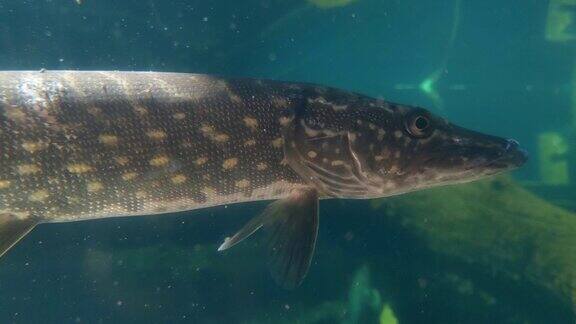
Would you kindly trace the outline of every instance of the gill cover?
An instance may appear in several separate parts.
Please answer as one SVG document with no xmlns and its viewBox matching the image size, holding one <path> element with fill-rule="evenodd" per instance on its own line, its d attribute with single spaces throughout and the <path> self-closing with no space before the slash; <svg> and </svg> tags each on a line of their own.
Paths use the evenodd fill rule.
<svg viewBox="0 0 576 324">
<path fill-rule="evenodd" d="M 289 112 L 290 115 L 284 117 L 288 122 L 282 127 L 282 133 L 284 140 L 284 147 L 285 161 L 292 169 L 324 195 L 339 198 L 366 198 L 380 193 L 379 186 L 374 180 L 366 166 L 366 164 L 355 148 L 359 141 L 357 133 L 336 126 L 332 127 L 326 123 L 322 122 L 322 118 L 316 114 L 310 109 L 300 106 Z"/>
</svg>

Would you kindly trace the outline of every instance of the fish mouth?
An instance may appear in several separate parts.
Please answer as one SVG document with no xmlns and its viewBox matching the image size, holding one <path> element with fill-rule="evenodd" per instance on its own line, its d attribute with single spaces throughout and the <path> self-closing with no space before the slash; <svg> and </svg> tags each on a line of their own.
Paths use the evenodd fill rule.
<svg viewBox="0 0 576 324">
<path fill-rule="evenodd" d="M 471 159 L 469 163 L 464 169 L 449 176 L 450 177 L 445 180 L 456 181 L 452 183 L 463 183 L 480 179 L 485 177 L 499 174 L 519 168 L 528 161 L 528 155 L 527 151 L 521 148 L 518 142 L 512 139 L 506 139 L 501 148 L 496 152 L 491 153 L 492 157 L 490 158 L 485 155 Z"/>
<path fill-rule="evenodd" d="M 449 143 L 452 146 L 449 151 L 452 156 L 456 156 L 457 162 L 457 155 L 468 158 L 464 165 L 464 170 L 473 170 L 480 171 L 483 169 L 490 173 L 497 173 L 518 168 L 525 164 L 528 159 L 528 155 L 527 151 L 520 147 L 519 142 L 514 139 L 484 134 L 453 125 L 449 132 L 453 135 L 453 141 Z"/>
<path fill-rule="evenodd" d="M 491 175 L 516 169 L 525 164 L 529 159 L 528 153 L 525 149 L 521 148 L 518 142 L 513 139 L 507 139 L 503 149 L 501 150 L 495 158 L 489 159 L 481 159 L 480 161 L 476 161 L 475 165 L 469 169 L 475 169 L 479 168 L 484 169 L 487 175 Z"/>
<path fill-rule="evenodd" d="M 470 160 L 464 169 L 465 172 L 479 172 L 485 175 L 491 175 L 516 169 L 525 164 L 528 160 L 528 154 L 526 150 L 520 147 L 519 143 L 513 139 L 503 139 L 502 147 L 495 152 L 494 151 L 481 153 L 476 157 Z M 478 148 L 471 146 L 466 148 L 472 151 L 476 150 Z"/>
<path fill-rule="evenodd" d="M 519 142 L 513 139 L 506 139 L 506 145 L 498 157 L 486 163 L 485 167 L 492 169 L 509 170 L 518 168 L 525 164 L 528 160 L 528 153 L 525 149 L 521 148 Z"/>
</svg>

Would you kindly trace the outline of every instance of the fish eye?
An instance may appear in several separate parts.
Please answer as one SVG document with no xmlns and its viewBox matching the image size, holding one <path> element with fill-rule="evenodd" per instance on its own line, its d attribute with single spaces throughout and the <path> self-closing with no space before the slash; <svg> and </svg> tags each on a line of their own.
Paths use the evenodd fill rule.
<svg viewBox="0 0 576 324">
<path fill-rule="evenodd" d="M 406 129 L 408 133 L 412 136 L 419 138 L 424 138 L 430 136 L 432 133 L 432 129 L 430 117 L 423 113 L 419 112 L 408 116 L 406 123 Z"/>
</svg>

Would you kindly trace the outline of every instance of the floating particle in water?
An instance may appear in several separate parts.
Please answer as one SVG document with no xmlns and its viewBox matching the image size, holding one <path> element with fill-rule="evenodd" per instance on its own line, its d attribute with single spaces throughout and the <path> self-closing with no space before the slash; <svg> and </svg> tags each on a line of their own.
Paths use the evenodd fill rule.
<svg viewBox="0 0 576 324">
<path fill-rule="evenodd" d="M 350 4 L 354 2 L 356 0 L 308 0 L 308 2 L 320 8 L 325 9 L 338 7 L 342 7 Z"/>
</svg>

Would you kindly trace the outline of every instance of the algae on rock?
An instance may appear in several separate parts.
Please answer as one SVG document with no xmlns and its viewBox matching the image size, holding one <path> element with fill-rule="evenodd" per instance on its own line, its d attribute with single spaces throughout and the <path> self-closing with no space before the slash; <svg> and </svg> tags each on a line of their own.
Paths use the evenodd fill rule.
<svg viewBox="0 0 576 324">
<path fill-rule="evenodd" d="M 572 308 L 576 310 L 576 215 L 546 202 L 520 186 L 508 178 L 498 178 L 465 185 L 447 187 L 391 198 L 372 201 L 372 207 L 384 213 L 404 229 L 423 242 L 431 251 L 452 259 L 457 259 L 475 267 L 479 273 L 496 273 L 521 285 L 531 285 L 548 291 Z"/>
</svg>

